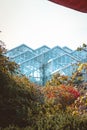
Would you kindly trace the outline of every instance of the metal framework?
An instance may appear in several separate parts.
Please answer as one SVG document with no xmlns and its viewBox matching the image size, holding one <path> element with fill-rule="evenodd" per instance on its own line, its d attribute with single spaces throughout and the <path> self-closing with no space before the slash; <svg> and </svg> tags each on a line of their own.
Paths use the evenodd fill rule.
<svg viewBox="0 0 87 130">
<path fill-rule="evenodd" d="M 8 51 L 6 55 L 12 60 L 19 64 L 20 66 L 21 73 L 25 75 L 29 78 L 29 80 L 37 84 L 41 85 L 45 85 L 46 82 L 51 79 L 52 75 L 56 73 L 60 73 L 62 74 L 71 76 L 74 71 L 76 70 L 76 66 L 73 65 L 77 63 L 78 62 L 87 62 L 87 52 L 83 50 L 81 51 L 74 50 L 76 51 L 74 51 L 68 48 L 69 47 L 64 47 L 62 48 L 58 46 L 54 47 L 55 48 L 50 48 L 46 46 L 45 45 L 41 47 L 34 50 L 33 49 L 29 47 L 24 44 L 21 45 Z"/>
</svg>

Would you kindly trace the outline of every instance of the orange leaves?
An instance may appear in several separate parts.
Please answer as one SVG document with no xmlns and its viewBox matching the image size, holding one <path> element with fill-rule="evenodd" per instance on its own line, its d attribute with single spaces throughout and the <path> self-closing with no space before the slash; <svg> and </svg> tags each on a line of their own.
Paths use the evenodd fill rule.
<svg viewBox="0 0 87 130">
<path fill-rule="evenodd" d="M 48 92 L 47 97 L 50 98 L 55 98 L 56 95 L 54 93 L 50 93 L 50 95 Z"/>
<path fill-rule="evenodd" d="M 48 86 L 43 88 L 42 90 L 46 99 L 49 100 L 53 99 L 51 100 L 53 101 L 54 100 L 53 104 L 54 103 L 56 102 L 56 104 L 62 104 L 62 106 L 70 105 L 70 104 L 74 102 L 75 98 L 76 100 L 79 95 L 79 92 L 73 87 L 71 86 L 61 85 L 59 86 Z"/>
</svg>

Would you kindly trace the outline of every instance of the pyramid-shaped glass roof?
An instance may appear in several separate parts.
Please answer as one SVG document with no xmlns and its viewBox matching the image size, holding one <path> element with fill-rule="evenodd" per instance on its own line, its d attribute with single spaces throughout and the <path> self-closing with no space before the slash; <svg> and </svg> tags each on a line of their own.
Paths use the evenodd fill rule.
<svg viewBox="0 0 87 130">
<path fill-rule="evenodd" d="M 81 51 L 74 50 L 74 51 L 68 48 L 69 47 L 64 47 L 62 48 L 58 46 L 52 47 L 54 48 L 49 48 L 49 47 L 45 45 L 36 49 L 35 50 L 31 48 L 24 44 L 21 44 L 21 45 L 17 47 L 12 49 L 12 50 L 7 51 L 7 53 L 6 55 L 12 60 L 19 64 L 20 66 L 21 73 L 26 75 L 29 79 L 31 81 L 40 85 L 44 85 L 51 77 L 54 73 L 58 73 L 58 72 L 65 75 L 72 75 L 72 74 L 75 70 L 75 68 L 73 68 L 73 64 L 78 63 L 76 62 L 81 62 L 86 61 L 87 63 L 87 52 L 83 50 Z"/>
</svg>

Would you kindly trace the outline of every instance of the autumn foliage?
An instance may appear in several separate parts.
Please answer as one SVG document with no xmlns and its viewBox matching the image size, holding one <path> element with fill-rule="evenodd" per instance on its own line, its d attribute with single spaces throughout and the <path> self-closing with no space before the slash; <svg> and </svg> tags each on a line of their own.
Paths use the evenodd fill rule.
<svg viewBox="0 0 87 130">
<path fill-rule="evenodd" d="M 80 96 L 79 92 L 73 87 L 72 86 L 60 85 L 58 86 L 48 86 L 44 88 L 42 89 L 44 90 L 42 90 L 45 96 L 45 98 L 46 100 L 51 102 L 51 100 L 53 104 L 60 104 L 63 106 L 61 107 L 66 107 L 68 105 L 72 104 L 75 100 L 76 99 Z"/>
<path fill-rule="evenodd" d="M 26 76 L 21 75 L 18 70 L 18 65 L 15 63 L 10 61 L 9 58 L 4 55 L 6 50 L 2 44 L 0 44 L 0 130 L 84 130 L 82 129 L 87 130 L 87 118 L 84 118 L 80 115 L 83 115 L 83 113 L 87 113 L 87 93 L 83 94 L 85 95 L 80 95 L 79 91 L 72 84 L 71 86 L 67 76 L 62 76 L 59 74 L 54 76 L 51 81 L 47 83 L 45 87 L 40 87 L 30 82 L 26 77 Z M 74 114 L 77 113 L 76 115 Z"/>
<path fill-rule="evenodd" d="M 75 115 L 87 115 L 87 91 L 85 94 L 80 96 L 81 97 L 76 98 L 78 99 L 76 100 L 75 101 L 70 107 L 71 111 L 72 109 L 72 114 Z"/>
</svg>

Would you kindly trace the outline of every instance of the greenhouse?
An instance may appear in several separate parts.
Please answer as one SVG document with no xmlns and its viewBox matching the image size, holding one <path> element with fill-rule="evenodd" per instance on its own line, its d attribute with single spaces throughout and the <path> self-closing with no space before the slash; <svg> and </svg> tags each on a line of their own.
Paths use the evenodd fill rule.
<svg viewBox="0 0 87 130">
<path fill-rule="evenodd" d="M 10 60 L 14 61 L 20 65 L 20 70 L 22 74 L 26 75 L 29 79 L 31 81 L 39 85 L 45 85 L 46 82 L 51 79 L 52 75 L 58 73 L 65 75 L 71 76 L 74 71 L 75 73 L 76 69 L 76 64 L 80 62 L 87 62 L 87 51 L 83 50 L 79 51 L 77 50 L 73 50 L 67 47 L 63 47 L 61 48 L 60 46 L 56 46 L 52 48 L 49 47 L 45 45 L 40 47 L 40 48 L 35 49 L 35 50 L 31 48 L 24 44 L 21 45 L 8 51 L 6 55 L 10 58 Z"/>
</svg>

